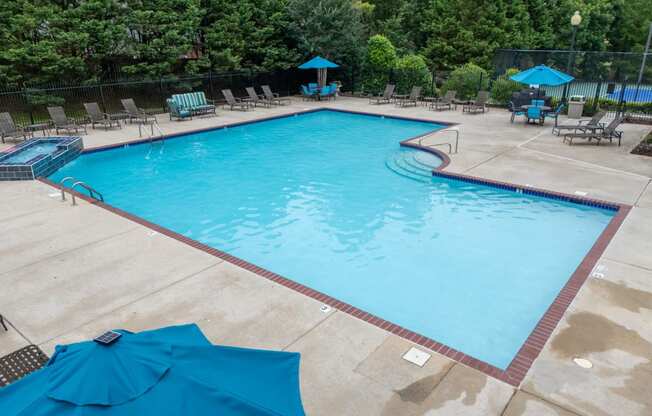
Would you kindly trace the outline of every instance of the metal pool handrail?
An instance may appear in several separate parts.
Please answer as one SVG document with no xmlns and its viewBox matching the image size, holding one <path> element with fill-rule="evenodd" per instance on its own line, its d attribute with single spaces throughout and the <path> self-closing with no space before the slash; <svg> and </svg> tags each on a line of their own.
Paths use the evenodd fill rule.
<svg viewBox="0 0 652 416">
<path fill-rule="evenodd" d="M 453 132 L 456 134 L 455 141 L 455 154 L 459 153 L 458 152 L 459 134 L 459 130 L 457 126 L 453 126 L 445 129 L 439 130 L 435 132 L 425 135 L 418 139 L 418 144 L 421 146 L 427 147 L 442 146 L 447 145 L 449 150 L 448 153 L 451 154 L 453 153 L 453 148 L 451 144 L 447 142 L 443 143 L 423 144 L 423 140 L 434 136 L 435 134 L 449 132 Z"/>
<path fill-rule="evenodd" d="M 75 181 L 70 188 L 69 192 L 72 196 L 72 205 L 76 205 L 76 198 L 75 193 L 71 192 L 76 186 L 80 186 L 88 191 L 91 198 L 104 202 L 104 199 L 102 194 L 87 184 L 72 177 L 66 177 L 60 180 L 62 201 L 65 201 L 65 192 L 66 188 L 65 186 L 65 182 L 70 181 Z"/>
</svg>

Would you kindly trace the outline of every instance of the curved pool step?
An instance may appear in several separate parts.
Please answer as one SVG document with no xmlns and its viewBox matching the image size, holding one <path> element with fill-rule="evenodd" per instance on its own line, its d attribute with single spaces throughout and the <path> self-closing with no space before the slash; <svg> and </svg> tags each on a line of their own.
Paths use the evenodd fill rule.
<svg viewBox="0 0 652 416">
<path fill-rule="evenodd" d="M 389 155 L 386 160 L 386 166 L 391 170 L 399 175 L 424 182 L 429 182 L 432 177 L 432 169 L 442 162 L 438 160 L 418 158 L 420 154 L 425 152 L 416 151 L 411 149 L 401 149 Z"/>
</svg>

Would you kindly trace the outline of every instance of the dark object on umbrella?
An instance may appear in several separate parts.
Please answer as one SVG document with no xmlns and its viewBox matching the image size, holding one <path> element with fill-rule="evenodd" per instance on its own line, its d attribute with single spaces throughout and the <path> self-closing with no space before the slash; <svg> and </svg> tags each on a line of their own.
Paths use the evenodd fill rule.
<svg viewBox="0 0 652 416">
<path fill-rule="evenodd" d="M 106 345 L 90 341 L 58 347 L 46 367 L 0 390 L 0 408 L 3 416 L 80 415 L 176 415 L 218 415 L 222 416 L 261 415 L 304 415 L 299 392 L 299 354 L 211 345 L 195 324 L 135 333 L 119 330 L 120 338 Z"/>
</svg>

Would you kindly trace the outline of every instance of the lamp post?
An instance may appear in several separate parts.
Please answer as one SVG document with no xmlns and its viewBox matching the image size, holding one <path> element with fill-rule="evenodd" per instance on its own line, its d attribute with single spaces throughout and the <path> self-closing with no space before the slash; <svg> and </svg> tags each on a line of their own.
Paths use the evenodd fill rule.
<svg viewBox="0 0 652 416">
<path fill-rule="evenodd" d="M 578 26 L 581 24 L 582 18 L 579 11 L 575 11 L 573 15 L 570 20 L 572 28 L 572 36 L 570 49 L 568 55 L 567 65 L 566 70 L 567 73 L 571 74 L 571 67 L 573 58 L 573 54 L 575 46 L 576 36 Z M 568 89 L 568 83 L 564 87 L 564 94 L 563 92 L 564 101 L 566 101 Z"/>
</svg>

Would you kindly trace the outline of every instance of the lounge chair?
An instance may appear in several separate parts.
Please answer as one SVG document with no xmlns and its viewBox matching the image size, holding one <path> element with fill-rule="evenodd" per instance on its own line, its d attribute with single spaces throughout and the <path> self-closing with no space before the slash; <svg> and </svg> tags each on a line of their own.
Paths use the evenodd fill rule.
<svg viewBox="0 0 652 416">
<path fill-rule="evenodd" d="M 152 115 L 147 114 L 143 109 L 137 107 L 133 99 L 130 98 L 126 99 L 120 99 L 126 114 L 129 122 L 137 121 L 136 122 L 145 124 L 156 121 L 156 118 Z"/>
<path fill-rule="evenodd" d="M 290 97 L 280 97 L 278 93 L 273 93 L 269 85 L 262 85 L 261 89 L 262 88 L 265 98 L 270 102 L 277 105 L 284 105 L 285 102 L 289 104 L 291 101 Z"/>
<path fill-rule="evenodd" d="M 483 114 L 486 110 L 486 104 L 489 98 L 489 91 L 479 91 L 475 100 L 469 102 L 463 105 L 463 112 L 474 113 L 482 112 Z"/>
<path fill-rule="evenodd" d="M 403 107 L 412 105 L 417 106 L 420 99 L 421 99 L 421 95 L 422 87 L 418 86 L 414 86 L 411 91 L 409 95 L 397 100 L 396 105 Z"/>
<path fill-rule="evenodd" d="M 27 140 L 28 137 L 33 137 L 33 133 L 15 124 L 9 112 L 4 112 L 0 114 L 0 138 L 4 144 L 5 140 L 9 138 Z"/>
<path fill-rule="evenodd" d="M 326 99 L 330 100 L 331 98 L 335 98 L 336 90 L 337 92 L 337 87 L 335 84 L 327 85 L 323 87 L 322 87 L 319 93 L 319 100 Z"/>
<path fill-rule="evenodd" d="M 567 124 L 561 125 L 555 124 L 552 129 L 552 133 L 555 134 L 555 133 L 559 136 L 563 130 L 570 130 L 573 132 L 581 132 L 587 129 L 592 129 L 596 127 L 605 126 L 600 122 L 607 112 L 601 111 L 597 111 L 590 120 L 579 120 L 579 122 L 575 124 Z"/>
<path fill-rule="evenodd" d="M 526 113 L 526 122 L 529 123 L 532 121 L 536 124 L 540 124 L 542 125 L 544 121 L 543 114 L 543 113 L 540 107 L 528 107 Z"/>
<path fill-rule="evenodd" d="M 234 97 L 230 89 L 225 89 L 221 91 L 224 97 L 226 102 L 225 104 L 225 108 L 228 107 L 232 110 L 237 109 L 246 111 L 250 109 L 252 105 L 249 101 Z"/>
<path fill-rule="evenodd" d="M 112 116 L 106 113 L 102 112 L 97 102 L 93 102 L 91 103 L 83 103 L 85 109 L 89 117 L 91 123 L 91 127 L 94 129 L 96 124 L 102 125 L 106 129 L 112 128 L 114 126 L 120 128 L 121 126 L 119 120 L 112 118 Z"/>
<path fill-rule="evenodd" d="M 186 109 L 179 105 L 177 101 L 171 98 L 167 98 L 166 102 L 168 109 L 170 120 L 173 120 L 175 117 L 177 120 L 192 119 L 193 113 L 188 109 Z"/>
<path fill-rule="evenodd" d="M 271 107 L 272 103 L 272 102 L 268 101 L 265 97 L 257 94 L 254 88 L 255 87 L 246 87 L 246 91 L 249 97 L 244 100 L 250 101 L 255 106 L 253 107 L 257 107 L 258 104 L 261 104 L 266 107 Z"/>
<path fill-rule="evenodd" d="M 390 103 L 394 96 L 395 84 L 387 84 L 384 91 L 382 95 L 373 96 L 369 96 L 369 104 L 383 104 Z"/>
<path fill-rule="evenodd" d="M 560 103 L 554 111 L 552 111 L 544 112 L 544 120 L 550 118 L 554 118 L 555 122 L 555 125 L 557 125 L 559 116 L 563 110 L 564 108 L 564 104 Z"/>
<path fill-rule="evenodd" d="M 430 104 L 430 108 L 434 110 L 443 110 L 447 109 L 449 110 L 456 106 L 456 90 L 448 90 L 444 96 L 434 101 Z"/>
<path fill-rule="evenodd" d="M 583 131 L 577 131 L 564 134 L 563 142 L 568 141 L 569 145 L 572 145 L 573 139 L 584 139 L 590 142 L 592 140 L 596 140 L 598 146 L 601 140 L 609 140 L 611 144 L 615 138 L 618 140 L 618 146 L 620 146 L 623 132 L 615 129 L 624 121 L 624 117 L 617 117 L 604 127 L 600 126 L 593 128 L 586 129 Z"/>
<path fill-rule="evenodd" d="M 59 106 L 55 106 L 53 107 L 47 107 L 47 110 L 53 122 L 55 129 L 55 133 L 59 134 L 60 131 L 64 131 L 68 133 L 78 133 L 82 132 L 87 133 L 86 128 L 84 125 L 78 123 L 73 119 L 68 118 L 65 113 L 63 107 Z"/>
<path fill-rule="evenodd" d="M 519 107 L 516 107 L 513 101 L 510 101 L 508 106 L 509 110 L 511 113 L 511 120 L 510 118 L 511 123 L 513 123 L 515 119 L 516 116 L 521 116 L 526 114 L 526 112 Z"/>
<path fill-rule="evenodd" d="M 194 115 L 216 114 L 216 107 L 213 101 L 207 99 L 203 91 L 196 92 L 192 92 L 172 95 L 172 100 L 174 100 L 178 110 L 182 113 L 189 112 Z"/>
</svg>

